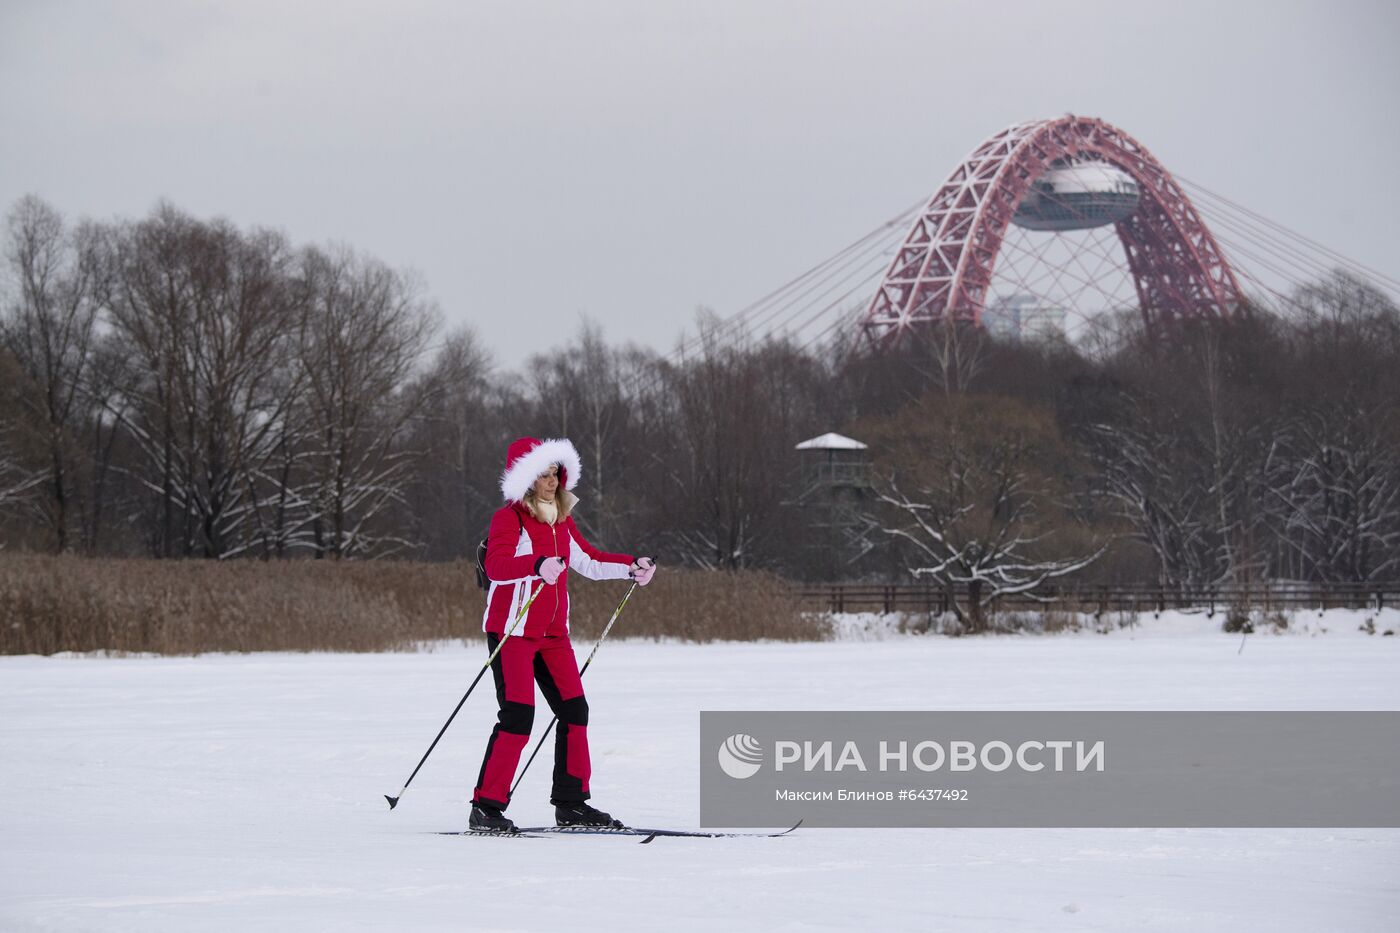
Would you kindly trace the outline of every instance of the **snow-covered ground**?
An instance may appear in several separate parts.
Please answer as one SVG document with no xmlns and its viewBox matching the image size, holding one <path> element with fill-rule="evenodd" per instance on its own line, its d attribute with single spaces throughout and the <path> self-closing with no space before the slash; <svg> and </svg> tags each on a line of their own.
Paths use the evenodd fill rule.
<svg viewBox="0 0 1400 933">
<path fill-rule="evenodd" d="M 475 672 L 485 652 L 452 644 L 421 655 L 254 655 L 197 658 L 0 658 L 0 930 L 1400 930 L 1400 830 L 803 830 L 782 839 L 541 838 L 515 841 L 433 835 L 464 826 L 466 802 L 492 716 L 492 700 L 484 687 L 466 707 L 397 809 L 390 812 L 381 795 L 396 792 Z M 1356 633 L 1352 617 L 1297 618 L 1291 636 L 1219 634 L 1218 618 L 1141 616 L 1133 629 L 1045 637 L 952 638 L 891 636 L 887 624 L 866 624 L 878 639 L 820 644 L 607 644 L 589 671 L 596 804 L 636 824 L 696 826 L 698 712 L 706 709 L 1400 709 L 1400 638 Z M 521 823 L 547 822 L 548 762 L 536 762 L 511 809 Z M 1306 620 L 1329 631 L 1299 634 Z"/>
<path fill-rule="evenodd" d="M 1173 638 L 1221 635 L 1226 617 L 1224 609 L 1210 613 L 1202 609 L 1131 613 L 1110 612 L 1097 616 L 1091 613 L 1052 613 L 1048 630 L 1054 634 L 1089 634 L 1136 638 Z M 1318 638 L 1371 637 L 1400 636 L 1400 608 L 1370 609 L 1293 610 L 1276 612 L 1255 611 L 1249 615 L 1250 635 Z M 875 641 L 958 627 L 952 615 L 940 618 L 921 613 L 864 613 L 832 614 L 836 639 L 844 641 Z M 997 617 L 992 624 L 1004 631 L 1025 634 L 1042 634 L 1047 630 L 1046 617 L 1023 613 Z M 1239 632 L 1234 637 L 1246 641 Z"/>
</svg>

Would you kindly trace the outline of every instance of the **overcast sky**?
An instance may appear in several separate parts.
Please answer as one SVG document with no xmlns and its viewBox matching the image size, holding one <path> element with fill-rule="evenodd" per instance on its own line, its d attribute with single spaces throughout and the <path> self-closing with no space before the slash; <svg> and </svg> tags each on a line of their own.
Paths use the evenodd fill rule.
<svg viewBox="0 0 1400 933">
<path fill-rule="evenodd" d="M 71 217 L 141 217 L 162 197 L 197 215 L 283 229 L 296 243 L 342 241 L 421 274 L 449 324 L 469 321 L 504 367 L 575 332 L 584 314 L 601 323 L 609 339 L 669 349 L 701 304 L 727 315 L 832 254 L 934 189 L 979 141 L 1011 123 L 1072 112 L 1104 118 L 1139 139 L 1170 169 L 1362 262 L 1400 278 L 1400 63 L 1400 4 L 1389 2 L 870 2 L 373 2 L 277 0 L 78 2 L 0 0 L 0 207 L 35 192 Z"/>
</svg>

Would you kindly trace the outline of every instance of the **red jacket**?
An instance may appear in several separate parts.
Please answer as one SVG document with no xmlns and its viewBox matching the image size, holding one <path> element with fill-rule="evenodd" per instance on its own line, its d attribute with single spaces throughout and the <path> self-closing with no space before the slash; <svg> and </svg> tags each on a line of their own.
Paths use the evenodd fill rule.
<svg viewBox="0 0 1400 933">
<path fill-rule="evenodd" d="M 585 540 L 570 516 L 552 526 L 535 518 L 524 505 L 517 502 L 504 506 L 493 515 L 488 534 L 485 569 L 490 582 L 483 622 L 485 632 L 503 634 L 514 621 L 520 607 L 536 589 L 543 588 L 530 607 L 527 617 L 515 630 L 514 634 L 534 637 L 567 634 L 569 617 L 568 578 L 575 572 L 591 579 L 627 579 L 634 557 L 626 554 L 602 552 Z M 553 586 L 543 584 L 535 569 L 541 557 L 562 557 L 568 570 Z"/>
</svg>

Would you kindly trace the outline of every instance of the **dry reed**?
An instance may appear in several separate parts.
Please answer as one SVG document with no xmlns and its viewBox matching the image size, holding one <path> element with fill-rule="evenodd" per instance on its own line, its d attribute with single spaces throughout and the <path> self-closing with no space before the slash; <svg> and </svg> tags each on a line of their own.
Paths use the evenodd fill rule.
<svg viewBox="0 0 1400 933">
<path fill-rule="evenodd" d="M 478 637 L 484 594 L 474 586 L 470 563 L 432 564 L 401 561 L 295 561 L 291 562 L 122 560 L 0 553 L 0 654 L 44 654 L 99 651 L 191 655 L 206 652 L 296 651 L 411 651 L 442 639 Z M 710 573 L 663 568 L 652 585 L 634 595 L 611 637 L 674 638 L 687 641 L 772 639 L 819 640 L 830 636 L 825 622 L 804 619 L 795 590 L 774 576 L 758 573 Z M 595 638 L 626 589 L 626 583 L 570 579 L 573 631 L 577 641 Z"/>
</svg>

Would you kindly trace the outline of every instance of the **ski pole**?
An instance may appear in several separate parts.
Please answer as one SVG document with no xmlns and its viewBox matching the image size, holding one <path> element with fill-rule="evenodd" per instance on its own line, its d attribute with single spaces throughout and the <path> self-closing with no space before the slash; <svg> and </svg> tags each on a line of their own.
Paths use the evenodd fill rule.
<svg viewBox="0 0 1400 933">
<path fill-rule="evenodd" d="M 531 604 L 546 585 L 542 581 L 540 587 L 534 590 L 517 614 L 513 623 L 492 652 L 486 663 L 471 684 L 401 789 L 399 795 L 395 796 L 384 795 L 391 810 L 395 808 L 399 800 L 438 743 L 465 702 L 491 665 L 508 639 L 525 616 Z"/>
<path fill-rule="evenodd" d="M 583 676 L 600 646 L 624 608 L 638 584 L 634 581 L 625 594 L 591 651 L 580 670 L 579 677 Z M 553 729 L 558 720 L 557 714 L 551 721 L 526 763 L 521 769 L 511 790 L 512 796 L 523 777 Z"/>
</svg>

